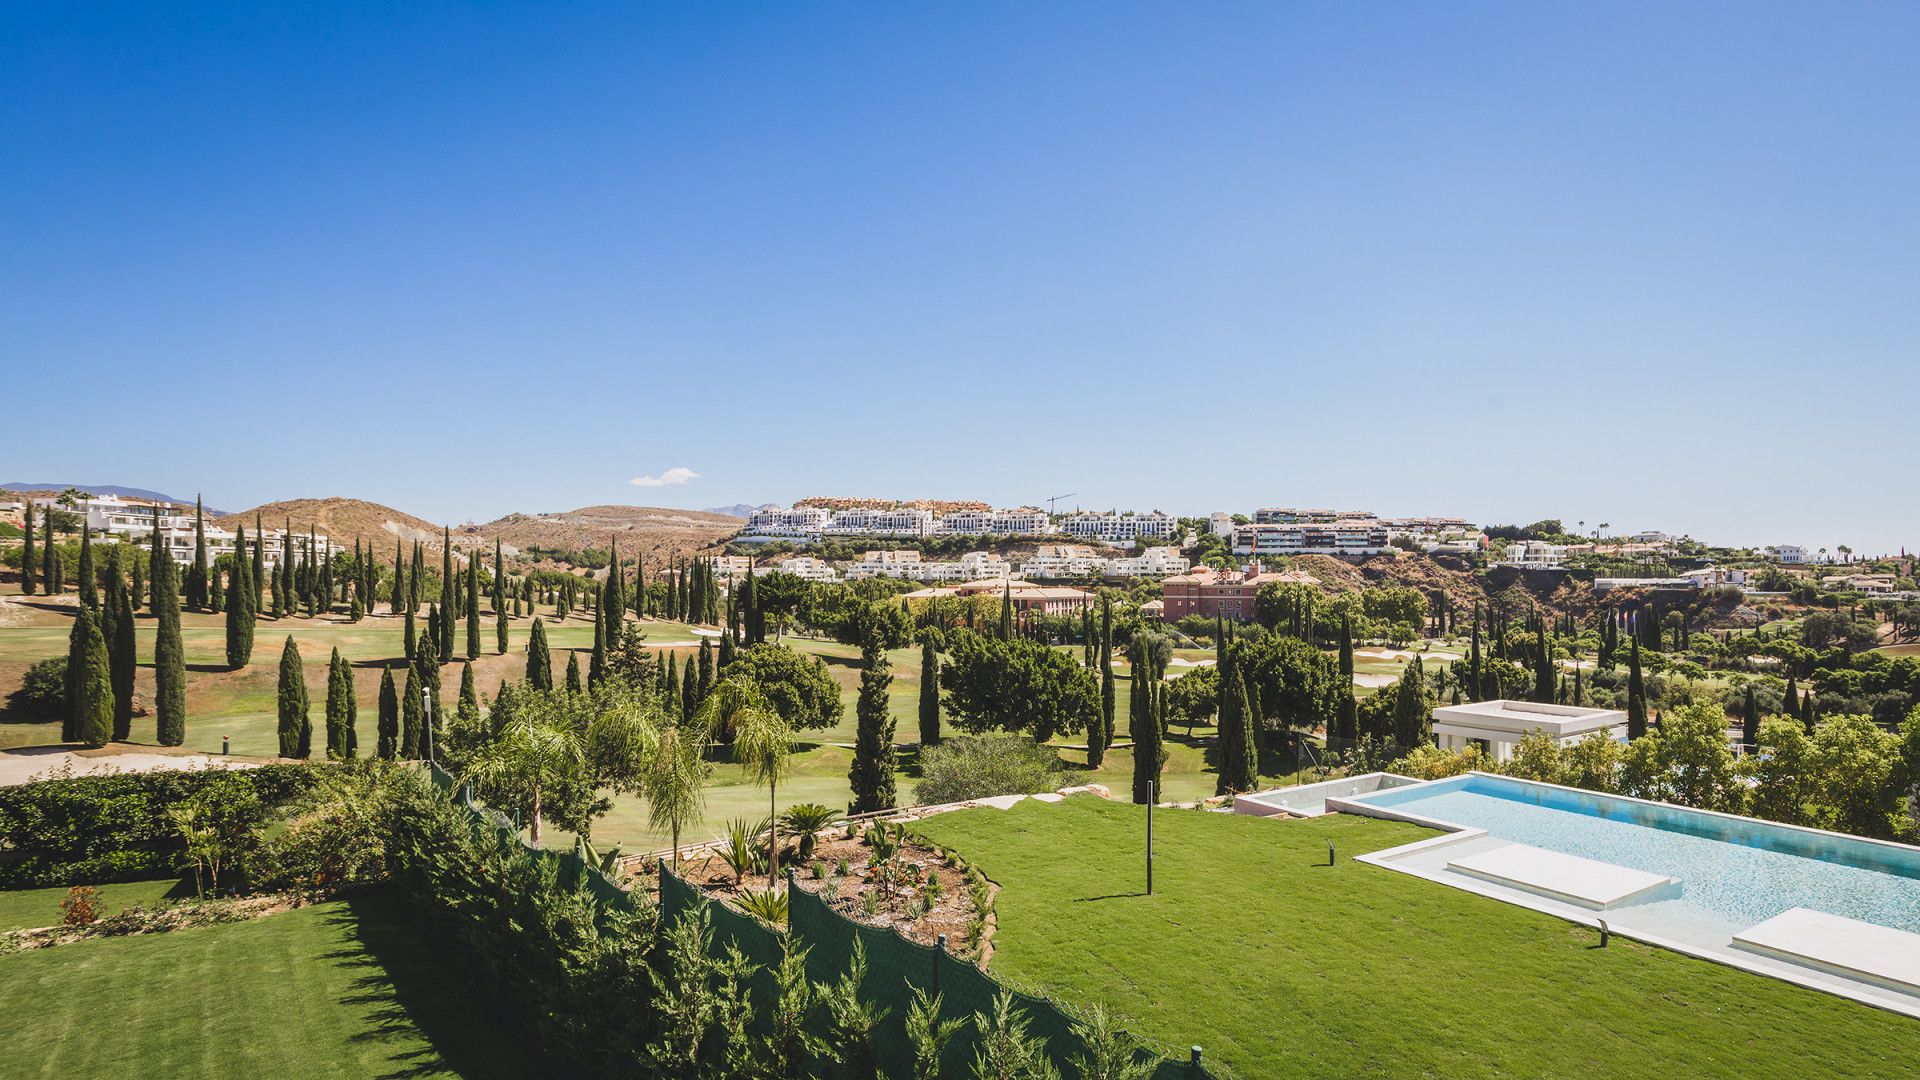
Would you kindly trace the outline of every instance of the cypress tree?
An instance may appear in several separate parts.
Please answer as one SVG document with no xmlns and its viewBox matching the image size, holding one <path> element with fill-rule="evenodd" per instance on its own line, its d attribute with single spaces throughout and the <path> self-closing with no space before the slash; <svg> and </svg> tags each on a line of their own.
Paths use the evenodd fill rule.
<svg viewBox="0 0 1920 1080">
<path fill-rule="evenodd" d="M 723 634 L 720 639 L 716 664 L 716 677 L 722 677 L 728 666 L 732 664 L 736 656 L 737 649 L 734 637 L 730 634 Z"/>
<path fill-rule="evenodd" d="M 939 697 L 940 686 L 939 659 L 930 636 L 923 640 L 921 655 L 921 679 L 918 702 L 918 713 L 920 744 L 923 749 L 938 745 L 941 741 Z M 1090 730 L 1089 743 L 1089 767 L 1097 768 L 1099 764 L 1098 756 L 1104 749 L 1104 744 Z M 1097 740 L 1102 743 L 1102 750 L 1097 752 L 1092 747 Z M 1096 731 L 1103 726 L 1096 722 L 1090 727 Z"/>
<path fill-rule="evenodd" d="M 666 674 L 664 681 L 664 708 L 669 717 L 679 717 L 683 714 L 680 693 L 680 683 L 676 655 L 668 654 Z"/>
<path fill-rule="evenodd" d="M 535 690 L 550 691 L 553 687 L 551 660 L 546 634 L 541 620 L 536 616 L 533 622 L 527 652 L 526 679 Z"/>
<path fill-rule="evenodd" d="M 1247 749 L 1250 743 L 1246 721 L 1247 711 L 1246 688 L 1231 651 L 1223 648 L 1216 664 L 1219 680 L 1217 715 L 1218 770 L 1216 780 L 1216 795 L 1251 791 L 1250 768 Z"/>
<path fill-rule="evenodd" d="M 212 570 L 209 584 L 210 602 L 211 611 L 216 614 L 223 613 L 225 609 L 225 590 L 223 586 L 223 576 L 216 562 Z"/>
<path fill-rule="evenodd" d="M 377 701 L 376 753 L 382 759 L 392 759 L 397 755 L 400 730 L 398 694 L 394 682 L 391 668 L 384 668 Z"/>
<path fill-rule="evenodd" d="M 413 608 L 406 608 L 404 615 L 403 645 L 405 658 L 410 661 L 414 659 L 418 648 L 418 643 L 415 624 L 415 614 Z"/>
<path fill-rule="evenodd" d="M 1340 686 L 1336 721 L 1337 737 L 1350 743 L 1358 740 L 1357 704 L 1354 693 L 1354 660 L 1350 611 L 1343 611 L 1339 647 Z"/>
<path fill-rule="evenodd" d="M 437 656 L 447 658 L 454 656 L 454 628 L 456 593 L 451 554 L 450 529 L 443 527 L 443 560 L 440 611 L 437 629 Z"/>
<path fill-rule="evenodd" d="M 128 598 L 129 606 L 136 611 L 143 605 L 146 595 L 146 583 L 145 562 L 137 555 L 133 555 L 128 559 L 132 583 Z"/>
<path fill-rule="evenodd" d="M 1756 747 L 1760 723 L 1760 716 L 1753 684 L 1749 683 L 1746 688 L 1742 717 L 1742 734 L 1741 738 L 1747 752 L 1753 752 Z"/>
<path fill-rule="evenodd" d="M 137 661 L 134 617 L 130 592 L 117 566 L 109 580 L 108 609 L 114 613 L 112 632 L 108 639 L 108 644 L 114 705 L 113 736 L 115 741 L 127 741 L 131 736 L 132 705 Z"/>
<path fill-rule="evenodd" d="M 1785 688 L 1782 707 L 1782 713 L 1787 716 L 1800 717 L 1801 711 L 1797 689 L 1797 680 L 1795 675 L 1790 672 Z"/>
<path fill-rule="evenodd" d="M 1110 597 L 1102 597 L 1100 628 L 1101 701 L 1103 734 L 1101 739 L 1103 750 L 1113 744 L 1115 731 L 1116 689 L 1112 665 L 1112 614 Z"/>
<path fill-rule="evenodd" d="M 568 653 L 569 658 L 565 674 L 565 688 L 567 692 L 575 694 L 583 692 L 582 675 L 578 660 L 578 650 L 570 649 Z"/>
<path fill-rule="evenodd" d="M 1572 704 L 1577 707 L 1584 707 L 1583 669 L 1576 666 L 1573 677 Z"/>
<path fill-rule="evenodd" d="M 423 757 L 423 738 L 424 722 L 419 665 L 409 664 L 400 703 L 401 728 L 399 756 L 408 760 L 417 760 Z"/>
<path fill-rule="evenodd" d="M 479 706 L 471 661 L 463 661 L 456 714 L 464 725 L 471 725 L 479 720 Z"/>
<path fill-rule="evenodd" d="M 1162 746 L 1161 728 L 1153 708 L 1153 673 L 1151 669 L 1151 656 L 1135 656 L 1130 697 L 1130 733 L 1133 743 L 1132 799 L 1137 805 L 1160 801 L 1158 783 L 1165 756 Z"/>
<path fill-rule="evenodd" d="M 71 623 L 64 676 L 64 702 L 61 740 L 66 743 L 80 741 L 81 722 L 86 706 L 82 692 L 87 660 L 88 641 L 92 617 L 89 609 L 82 607 L 77 610 L 75 620 Z"/>
<path fill-rule="evenodd" d="M 63 553 L 49 545 L 44 560 L 45 577 L 53 585 L 47 591 L 49 595 L 64 594 L 67 577 Z"/>
<path fill-rule="evenodd" d="M 82 606 L 75 623 L 83 642 L 79 672 L 75 680 L 77 714 L 74 718 L 76 740 L 91 747 L 104 746 L 111 738 L 114 721 L 114 699 L 111 668 L 105 639 L 92 609 Z"/>
<path fill-rule="evenodd" d="M 478 657 L 481 652 L 478 563 L 477 557 L 470 556 L 467 565 L 467 584 L 465 601 L 466 631 L 466 658 L 470 660 Z"/>
<path fill-rule="evenodd" d="M 201 498 L 197 494 L 196 498 L 194 531 L 195 537 L 194 558 L 186 579 L 186 599 L 188 607 L 197 611 L 206 610 L 209 602 L 209 575 L 210 571 L 205 540 L 204 517 Z"/>
<path fill-rule="evenodd" d="M 1555 672 L 1552 660 L 1552 650 L 1548 627 L 1545 620 L 1537 620 L 1537 644 L 1535 660 L 1535 700 L 1545 703 L 1552 703 L 1555 698 Z"/>
<path fill-rule="evenodd" d="M 22 594 L 30 596 L 37 592 L 36 574 L 38 569 L 34 520 L 34 515 L 30 506 L 24 516 L 24 541 L 22 563 Z"/>
<path fill-rule="evenodd" d="M 233 562 L 234 581 L 227 599 L 225 616 L 226 656 L 228 667 L 233 670 L 246 666 L 250 661 L 253 645 L 256 617 L 253 602 L 255 590 L 247 575 L 247 563 L 237 556 Z M 245 549 L 245 535 L 243 526 L 236 531 L 236 553 Z"/>
<path fill-rule="evenodd" d="M 42 550 L 42 581 L 46 595 L 58 595 L 62 592 L 63 572 L 60 555 L 56 547 L 57 539 L 53 523 L 52 510 L 50 505 L 44 512 L 45 540 Z M 154 545 L 157 558 L 160 550 L 159 534 L 156 529 Z"/>
<path fill-rule="evenodd" d="M 185 681 L 184 650 L 179 619 L 179 596 L 174 580 L 176 570 L 171 558 L 161 558 L 159 574 L 152 583 L 155 600 L 153 607 L 157 625 L 155 649 L 155 694 L 156 739 L 162 745 L 174 746 L 183 743 L 185 724 Z"/>
<path fill-rule="evenodd" d="M 1632 639 L 1629 657 L 1628 718 L 1628 732 L 1630 741 L 1644 736 L 1647 731 L 1647 707 L 1641 668 L 1640 651 L 1640 635 L 1636 634 Z"/>
<path fill-rule="evenodd" d="M 353 756 L 351 748 L 352 712 L 352 674 L 336 647 L 332 651 L 329 663 L 328 689 L 325 708 L 326 754 L 329 759 L 345 759 Z"/>
<path fill-rule="evenodd" d="M 888 809 L 895 805 L 894 748 L 895 723 L 888 709 L 888 689 L 892 680 L 889 661 L 877 640 L 871 637 L 863 644 L 861 681 L 856 705 L 857 731 L 849 778 L 854 797 L 851 812 L 856 814 Z"/>
<path fill-rule="evenodd" d="M 1007 641 L 1011 640 L 1013 636 L 1013 626 L 1010 579 L 1004 585 L 1002 603 L 999 617 L 998 634 L 1000 640 Z"/>
<path fill-rule="evenodd" d="M 99 604 L 97 585 L 98 581 L 90 541 L 90 526 L 83 524 L 76 585 L 79 602 L 82 607 L 97 611 Z"/>
<path fill-rule="evenodd" d="M 394 575 L 391 588 L 390 599 L 391 613 L 397 615 L 408 609 L 405 566 L 402 561 L 402 550 L 400 542 L 396 539 L 396 550 L 394 562 Z"/>
<path fill-rule="evenodd" d="M 410 608 L 419 609 L 424 577 L 424 557 L 421 545 L 417 540 L 413 543 L 408 578 L 408 592 L 407 597 Z"/>
<path fill-rule="evenodd" d="M 1236 710 L 1240 719 L 1232 733 L 1222 732 L 1223 783 L 1233 792 L 1250 792 L 1258 788 L 1258 750 L 1252 718 L 1252 692 L 1250 676 L 1236 665 L 1234 671 Z"/>
<path fill-rule="evenodd" d="M 610 560 L 608 574 L 604 592 L 603 607 L 611 611 L 615 624 L 623 616 L 626 604 L 624 590 L 623 569 L 618 550 L 617 536 L 610 542 Z"/>
<path fill-rule="evenodd" d="M 593 644 L 590 656 L 588 672 L 588 686 L 597 687 L 604 681 L 606 671 L 607 653 L 607 630 L 606 619 L 608 610 L 604 605 L 595 615 Z"/>
<path fill-rule="evenodd" d="M 508 616 L 505 601 L 506 578 L 500 541 L 496 537 L 494 596 L 496 654 L 504 655 L 508 648 Z"/>
<path fill-rule="evenodd" d="M 279 756 L 283 758 L 302 758 L 307 757 L 309 716 L 309 701 L 304 681 L 302 659 L 293 637 L 290 633 L 286 638 L 279 666 L 277 705 Z"/>
<path fill-rule="evenodd" d="M 1393 713 L 1393 731 L 1395 740 L 1401 748 L 1408 750 L 1418 746 L 1431 744 L 1431 708 L 1427 697 L 1423 661 L 1417 656 L 1411 660 L 1400 678 Z"/>
<path fill-rule="evenodd" d="M 696 705 L 704 702 L 716 679 L 713 648 L 711 640 L 703 637 L 701 641 L 698 657 L 698 680 L 697 684 L 698 698 Z"/>
</svg>

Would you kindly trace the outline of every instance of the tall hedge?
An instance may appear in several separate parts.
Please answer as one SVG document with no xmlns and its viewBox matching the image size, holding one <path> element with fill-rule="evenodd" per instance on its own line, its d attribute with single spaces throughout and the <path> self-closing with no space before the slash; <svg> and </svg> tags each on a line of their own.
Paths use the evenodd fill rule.
<svg viewBox="0 0 1920 1080">
<path fill-rule="evenodd" d="M 272 765 L 255 768 L 130 773 L 57 779 L 0 788 L 0 889 L 91 884 L 158 877 L 180 871 L 183 844 L 166 811 L 192 797 L 209 783 L 241 784 L 257 795 L 264 810 L 277 808 L 314 787 L 319 772 L 301 765 Z"/>
</svg>

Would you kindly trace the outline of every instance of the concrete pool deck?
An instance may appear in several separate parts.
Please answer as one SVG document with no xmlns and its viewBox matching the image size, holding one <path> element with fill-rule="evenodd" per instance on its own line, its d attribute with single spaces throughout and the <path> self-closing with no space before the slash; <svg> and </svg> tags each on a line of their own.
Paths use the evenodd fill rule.
<svg viewBox="0 0 1920 1080">
<path fill-rule="evenodd" d="M 1592 872 L 1599 881 L 1613 878 L 1609 871 L 1640 875 L 1644 871 L 1580 858 L 1607 871 L 1564 864 L 1549 872 L 1530 853 L 1542 850 L 1499 837 L 1479 828 L 1430 819 L 1401 810 L 1369 806 L 1340 797 L 1328 797 L 1325 810 L 1414 822 L 1442 831 L 1427 839 L 1354 857 L 1357 862 L 1407 874 L 1663 948 L 1836 995 L 1920 1019 L 1920 934 L 1798 907 L 1761 923 L 1725 920 L 1707 923 L 1681 899 L 1685 881 L 1653 888 L 1604 909 L 1540 887 L 1542 883 L 1566 885 Z M 1474 866 L 1506 870 L 1506 875 L 1475 875 Z M 1592 887 L 1575 883 L 1574 892 Z"/>
<path fill-rule="evenodd" d="M 1523 889 L 1596 910 L 1605 910 L 1626 904 L 1676 884 L 1673 878 L 1516 843 L 1502 846 L 1448 861 L 1447 869 L 1496 883 Z"/>
</svg>

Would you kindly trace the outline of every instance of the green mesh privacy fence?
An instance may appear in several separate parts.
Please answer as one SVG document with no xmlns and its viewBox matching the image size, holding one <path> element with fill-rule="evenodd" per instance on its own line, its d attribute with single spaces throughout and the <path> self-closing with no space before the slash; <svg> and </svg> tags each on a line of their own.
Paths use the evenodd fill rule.
<svg viewBox="0 0 1920 1080">
<path fill-rule="evenodd" d="M 789 931 L 797 947 L 806 947 L 809 979 L 822 985 L 838 982 L 851 966 L 856 940 L 865 952 L 866 969 L 861 996 L 885 1012 L 875 1030 L 876 1050 L 888 1077 L 905 1077 L 913 1055 L 904 1024 L 913 986 L 942 997 L 942 1017 L 967 1018 L 990 1013 L 1003 985 L 968 961 L 886 930 L 854 922 L 814 893 L 793 886 L 789 878 Z M 783 956 L 783 933 L 723 903 L 706 903 L 716 951 L 734 947 L 758 969 L 747 984 L 757 1018 L 770 1014 L 773 969 Z M 1051 1001 L 1009 987 L 1029 1035 L 1044 1040 L 1055 1063 L 1064 1065 L 1085 1050 L 1069 1015 Z M 477 802 L 448 773 L 430 765 L 431 781 L 469 812 L 476 835 L 490 830 L 502 843 L 524 844 L 513 820 Z M 595 896 L 608 906 L 632 907 L 633 896 L 575 853 L 530 848 L 538 857 L 555 861 L 565 882 L 584 878 Z M 699 888 L 675 875 L 662 862 L 660 877 L 661 925 L 671 922 L 705 901 Z M 1213 1080 L 1218 1074 L 1178 1053 L 1159 1060 L 1153 1080 Z M 947 1075 L 967 1075 L 978 1046 L 974 1025 L 969 1025 L 948 1045 Z"/>
<path fill-rule="evenodd" d="M 941 996 L 943 1018 L 966 1018 L 990 1013 L 1003 985 L 972 964 L 941 949 L 916 943 L 893 931 L 860 924 L 844 916 L 816 894 L 789 885 L 789 930 L 797 947 L 806 947 L 810 981 L 820 984 L 837 983 L 850 968 L 857 941 L 864 952 L 866 967 L 861 996 L 885 1011 L 874 1033 L 878 1056 L 889 1076 L 905 1077 L 913 1055 L 904 1024 L 912 987 Z M 708 905 L 717 949 L 732 944 L 757 965 L 777 964 L 782 952 L 780 933 L 751 917 L 714 902 Z M 1012 989 L 1016 1012 L 1024 1017 L 1028 1035 L 1045 1040 L 1053 1061 L 1064 1064 L 1085 1050 L 1071 1018 L 1052 1001 Z M 661 900 L 663 921 L 671 921 L 702 901 L 701 892 L 661 865 Z M 947 1075 L 966 1075 L 977 1049 L 977 1033 L 971 1024 L 948 1045 Z M 1160 1059 L 1153 1080 L 1209 1080 L 1216 1075 L 1204 1066 L 1190 1064 L 1183 1053 L 1177 1059 Z M 757 977 L 753 986 L 757 1006 L 769 986 Z"/>
</svg>

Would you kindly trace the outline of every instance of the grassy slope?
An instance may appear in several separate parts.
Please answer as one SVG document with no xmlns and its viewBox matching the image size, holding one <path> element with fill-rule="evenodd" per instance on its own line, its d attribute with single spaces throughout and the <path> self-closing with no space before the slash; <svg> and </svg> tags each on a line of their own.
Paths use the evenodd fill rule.
<svg viewBox="0 0 1920 1080">
<path fill-rule="evenodd" d="M 512 1077 L 538 1074 L 501 1018 L 472 996 L 468 975 L 435 956 L 392 898 L 377 896 L 333 902 L 243 923 L 131 938 L 99 939 L 0 958 L 0 1012 L 28 1020 L 9 1025 L 0 1077 L 203 1077 L 270 1076 L 280 1080 L 315 1077 Z"/>
<path fill-rule="evenodd" d="M 1079 797 L 1051 806 L 1026 802 L 1007 812 L 980 810 L 935 817 L 919 826 L 928 837 L 963 851 L 1001 885 L 993 972 L 1075 1002 L 1104 1002 L 1130 1018 L 1130 1028 L 1168 1048 L 1197 1043 L 1246 1078 L 1287 1075 L 1564 1076 L 1884 1076 L 1904 1073 L 1920 1053 L 1920 1023 L 1774 980 L 1629 942 L 1598 950 L 1593 932 L 1500 902 L 1352 861 L 1350 856 L 1427 836 L 1415 826 L 1344 816 L 1289 823 L 1186 811 L 1156 813 L 1156 892 L 1142 896 L 1142 809 Z M 1327 837 L 1339 846 L 1340 862 L 1325 867 Z"/>
<path fill-rule="evenodd" d="M 0 931 L 55 926 L 62 922 L 61 902 L 67 898 L 69 891 L 66 887 L 0 891 Z M 98 893 L 99 912 L 103 916 L 115 914 L 135 905 L 153 908 L 174 899 L 192 897 L 192 882 L 179 879 L 117 883 L 94 886 Z"/>
</svg>

